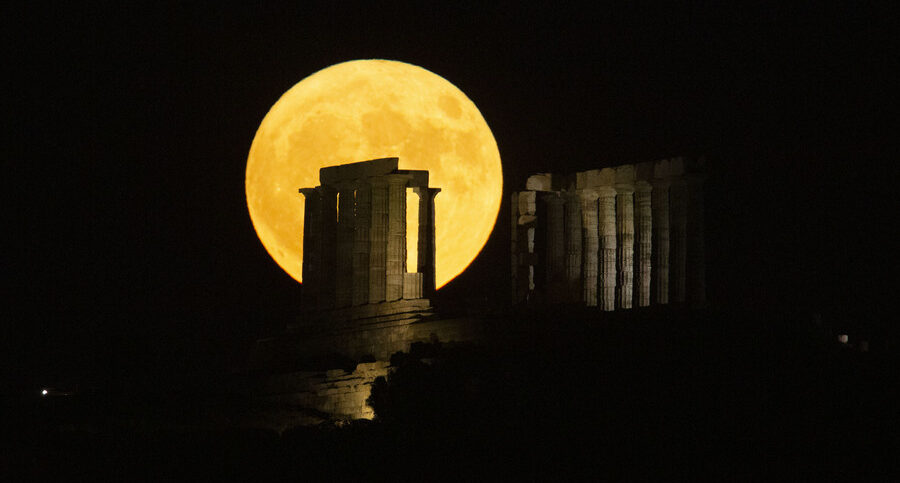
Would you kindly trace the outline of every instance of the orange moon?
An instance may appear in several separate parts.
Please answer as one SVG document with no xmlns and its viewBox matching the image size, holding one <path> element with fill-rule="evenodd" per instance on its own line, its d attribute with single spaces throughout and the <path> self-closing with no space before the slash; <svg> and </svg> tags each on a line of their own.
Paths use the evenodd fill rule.
<svg viewBox="0 0 900 483">
<path fill-rule="evenodd" d="M 430 186 L 442 189 L 435 199 L 436 284 L 439 288 L 464 271 L 485 245 L 496 221 L 502 196 L 502 168 L 496 141 L 479 110 L 465 94 L 445 79 L 423 68 L 402 62 L 385 60 L 354 60 L 330 66 L 305 78 L 282 95 L 265 116 L 254 137 L 247 162 L 245 184 L 247 204 L 253 225 L 261 242 L 274 261 L 295 280 L 302 282 L 302 243 L 304 200 L 297 189 L 319 185 L 318 170 L 322 167 L 386 157 L 399 157 L 400 169 L 429 170 Z M 415 239 L 409 239 L 409 251 L 415 253 Z M 410 212 L 409 226 L 418 226 Z"/>
</svg>

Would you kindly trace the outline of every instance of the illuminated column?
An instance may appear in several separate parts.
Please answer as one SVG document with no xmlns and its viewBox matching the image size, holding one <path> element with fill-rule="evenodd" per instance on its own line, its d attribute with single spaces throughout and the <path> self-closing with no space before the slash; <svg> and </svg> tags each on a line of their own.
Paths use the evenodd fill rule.
<svg viewBox="0 0 900 483">
<path fill-rule="evenodd" d="M 582 225 L 582 278 L 583 284 L 582 299 L 587 306 L 597 306 L 599 237 L 598 228 L 598 192 L 592 189 L 583 189 L 578 191 L 581 203 Z"/>
<path fill-rule="evenodd" d="M 638 306 L 642 307 L 649 306 L 650 302 L 651 261 L 652 249 L 652 242 L 651 185 L 646 181 L 636 181 L 635 186 L 634 204 L 635 246 L 634 279 L 635 299 Z"/>
<path fill-rule="evenodd" d="M 550 302 L 557 303 L 562 301 L 566 277 L 566 255 L 564 210 L 563 201 L 558 192 L 552 192 L 541 195 L 546 205 L 545 238 L 546 242 L 546 260 L 542 261 L 545 265 L 546 291 Z"/>
<path fill-rule="evenodd" d="M 368 297 L 369 303 L 378 303 L 385 300 L 386 278 L 386 263 L 388 231 L 388 183 L 385 177 L 374 177 L 371 182 L 371 222 L 370 231 L 369 286 Z"/>
<path fill-rule="evenodd" d="M 685 181 L 680 177 L 674 179 L 671 185 L 669 197 L 670 201 L 670 301 L 677 303 L 685 302 L 686 260 L 686 245 L 687 191 Z"/>
<path fill-rule="evenodd" d="M 403 296 L 403 288 L 404 276 L 407 270 L 406 263 L 407 254 L 406 241 L 406 187 L 409 177 L 404 175 L 388 175 L 388 225 L 388 233 L 386 257 L 386 285 L 385 300 L 390 301 L 400 300 Z"/>
<path fill-rule="evenodd" d="M 651 197 L 653 248 L 652 246 L 653 260 L 651 282 L 654 304 L 667 304 L 669 291 L 669 181 L 665 179 L 654 179 Z"/>
<path fill-rule="evenodd" d="M 337 185 L 338 199 L 336 254 L 336 282 L 335 303 L 336 307 L 346 307 L 351 305 L 353 286 L 353 251 L 355 235 L 354 224 L 354 186 L 350 183 L 341 183 Z"/>
<path fill-rule="evenodd" d="M 302 277 L 303 281 L 302 302 L 305 308 L 314 308 L 318 306 L 319 279 L 318 274 L 321 268 L 321 195 L 318 188 L 303 188 L 298 191 L 305 197 L 304 215 Z"/>
<path fill-rule="evenodd" d="M 703 307 L 706 302 L 705 271 L 704 211 L 703 192 L 703 185 L 704 177 L 697 174 L 687 175 L 688 197 L 687 222 L 688 250 L 687 255 L 687 269 L 688 299 L 693 307 Z"/>
<path fill-rule="evenodd" d="M 335 281 L 335 272 L 337 215 L 336 211 L 337 195 L 336 191 L 331 186 L 319 186 L 319 191 L 322 197 L 321 225 L 321 265 L 318 271 L 320 287 L 319 298 L 319 306 L 324 309 L 330 309 L 334 307 L 336 286 Z"/>
<path fill-rule="evenodd" d="M 617 183 L 616 188 L 616 199 L 615 203 L 616 215 L 617 252 L 616 256 L 617 270 L 617 308 L 632 309 L 633 287 L 634 249 L 635 228 L 634 223 L 634 203 L 633 199 L 634 189 L 633 184 Z"/>
<path fill-rule="evenodd" d="M 617 220 L 616 211 L 616 189 L 604 186 L 597 189 L 598 196 L 599 240 L 599 304 L 602 310 L 611 311 L 615 309 L 616 287 L 616 277 L 617 231 L 616 224 Z"/>
<path fill-rule="evenodd" d="M 360 305 L 368 303 L 369 281 L 370 241 L 371 213 L 371 188 L 368 182 L 363 181 L 357 184 L 356 197 L 356 209 L 354 215 L 355 220 L 354 227 L 353 256 L 352 266 L 353 272 L 352 305 Z"/>
<path fill-rule="evenodd" d="M 417 257 L 417 272 L 422 273 L 423 281 L 422 293 L 424 297 L 430 297 L 436 291 L 436 280 L 435 261 L 436 257 L 434 200 L 441 188 L 417 187 L 413 189 L 419 198 Z"/>
<path fill-rule="evenodd" d="M 564 191 L 563 196 L 565 216 L 564 225 L 566 244 L 566 283 L 568 300 L 572 302 L 579 302 L 583 291 L 582 276 L 582 224 L 581 203 L 577 194 L 572 191 Z"/>
</svg>

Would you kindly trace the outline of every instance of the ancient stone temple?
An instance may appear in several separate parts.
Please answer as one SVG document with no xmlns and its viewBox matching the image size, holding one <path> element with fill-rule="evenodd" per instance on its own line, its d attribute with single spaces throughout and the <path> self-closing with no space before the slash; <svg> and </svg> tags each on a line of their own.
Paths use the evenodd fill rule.
<svg viewBox="0 0 900 483">
<path fill-rule="evenodd" d="M 331 311 L 378 304 L 381 312 L 403 305 L 394 302 L 426 299 L 435 289 L 434 198 L 441 189 L 428 187 L 428 171 L 398 170 L 398 158 L 385 158 L 320 169 L 320 186 L 299 189 L 306 200 L 304 216 L 303 251 L 303 304 L 307 311 Z M 414 192 L 419 197 L 418 244 L 418 265 L 415 271 L 407 271 L 407 190 Z M 366 313 L 362 310 L 342 310 L 350 318 L 356 313 Z"/>
<path fill-rule="evenodd" d="M 525 190 L 512 193 L 511 260 L 512 300 L 514 304 L 529 302 L 582 304 L 608 311 L 660 304 L 679 303 L 699 307 L 705 304 L 705 261 L 703 227 L 703 158 L 677 158 L 623 165 L 565 175 L 542 173 L 528 177 Z"/>
<path fill-rule="evenodd" d="M 305 200 L 303 239 L 303 286 L 301 312 L 283 331 L 257 339 L 250 357 L 251 370 L 262 375 L 253 395 L 281 425 L 312 424 L 329 419 L 372 418 L 372 408 L 365 404 L 375 378 L 388 375 L 392 353 L 410 351 L 411 344 L 438 341 L 452 343 L 479 339 L 483 324 L 476 318 L 443 318 L 434 313 L 429 298 L 435 290 L 435 197 L 441 189 L 429 187 L 428 171 L 398 170 L 398 158 L 385 158 L 320 169 L 320 186 L 299 189 Z M 407 191 L 418 195 L 418 262 L 414 272 L 407 265 Z"/>
</svg>

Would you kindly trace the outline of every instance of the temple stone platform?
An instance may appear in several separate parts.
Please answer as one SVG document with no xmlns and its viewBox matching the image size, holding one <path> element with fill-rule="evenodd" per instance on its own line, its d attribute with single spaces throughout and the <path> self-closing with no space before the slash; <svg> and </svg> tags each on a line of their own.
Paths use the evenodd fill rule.
<svg viewBox="0 0 900 483">
<path fill-rule="evenodd" d="M 291 427 L 354 419 L 371 419 L 375 415 L 366 402 L 376 378 L 388 376 L 391 372 L 390 358 L 396 352 L 408 352 L 414 343 L 440 343 L 446 345 L 473 343 L 484 339 L 485 322 L 477 317 L 441 317 L 435 314 L 427 298 L 372 304 L 302 317 L 288 327 L 284 333 L 258 340 L 251 354 L 251 370 L 259 376 L 253 395 L 258 410 L 254 416 L 254 425 L 282 431 Z"/>
</svg>

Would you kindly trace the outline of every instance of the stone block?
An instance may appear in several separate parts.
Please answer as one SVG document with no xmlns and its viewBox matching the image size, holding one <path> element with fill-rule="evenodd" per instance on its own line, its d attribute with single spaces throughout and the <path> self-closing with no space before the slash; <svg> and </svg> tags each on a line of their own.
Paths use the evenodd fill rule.
<svg viewBox="0 0 900 483">
<path fill-rule="evenodd" d="M 616 181 L 616 171 L 612 168 L 605 168 L 601 169 L 595 169 L 576 173 L 576 189 L 591 189 L 604 186 L 613 186 Z"/>
<path fill-rule="evenodd" d="M 534 191 L 552 191 L 552 175 L 549 173 L 539 173 L 529 177 L 526 182 L 526 189 Z"/>
<path fill-rule="evenodd" d="M 519 210 L 519 215 L 536 215 L 536 193 L 533 191 L 521 191 L 518 196 Z"/>
<path fill-rule="evenodd" d="M 635 180 L 635 165 L 622 165 L 614 169 L 615 173 L 615 183 L 618 185 L 632 185 Z"/>
<path fill-rule="evenodd" d="M 392 158 L 383 158 L 366 161 L 321 168 L 319 173 L 321 185 L 332 184 L 343 181 L 349 181 L 374 176 L 383 176 L 398 170 L 399 158 L 394 157 Z"/>
</svg>

